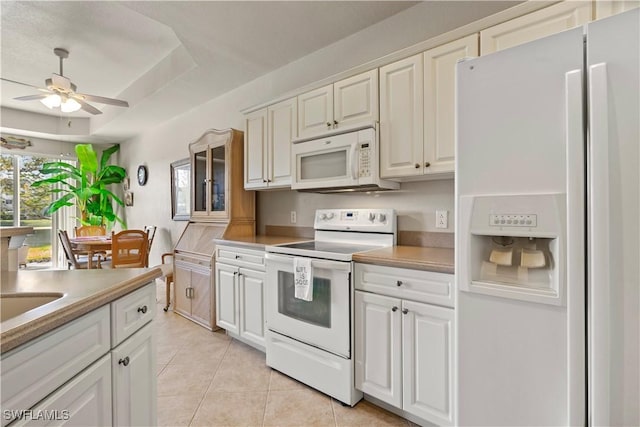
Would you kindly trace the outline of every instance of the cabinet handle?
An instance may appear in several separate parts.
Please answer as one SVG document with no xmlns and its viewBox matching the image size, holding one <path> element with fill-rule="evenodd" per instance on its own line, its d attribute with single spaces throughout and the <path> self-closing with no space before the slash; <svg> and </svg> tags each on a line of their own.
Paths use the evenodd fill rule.
<svg viewBox="0 0 640 427">
<path fill-rule="evenodd" d="M 240 273 L 236 271 L 233 273 L 235 277 L 237 275 Z"/>
<path fill-rule="evenodd" d="M 187 288 L 189 287 L 185 288 L 185 297 L 188 298 L 189 298 L 189 288 Z"/>
<path fill-rule="evenodd" d="M 262 180 L 263 183 L 267 183 L 268 181 L 265 179 Z"/>
<path fill-rule="evenodd" d="M 399 309 L 397 308 L 399 307 L 395 306 L 391 308 L 392 312 L 395 312 Z"/>
<path fill-rule="evenodd" d="M 143 314 L 147 313 L 148 309 L 149 308 L 145 305 L 141 307 L 138 307 L 137 312 L 139 313 L 143 313 Z"/>
<path fill-rule="evenodd" d="M 336 120 L 334 120 L 333 125 L 334 128 L 337 127 L 338 123 L 338 121 Z"/>
<path fill-rule="evenodd" d="M 126 367 L 130 363 L 130 359 L 128 356 L 124 358 L 119 360 L 118 363 Z"/>
<path fill-rule="evenodd" d="M 404 283 L 400 280 L 397 280 L 396 284 L 398 287 L 402 285 Z"/>
<path fill-rule="evenodd" d="M 409 311 L 409 310 L 405 308 L 406 309 L 402 309 L 402 313 L 406 315 Z"/>
<path fill-rule="evenodd" d="M 425 166 L 426 168 L 430 167 L 430 162 L 425 162 Z"/>
<path fill-rule="evenodd" d="M 239 259 L 242 257 L 239 255 L 235 255 L 235 259 Z"/>
<path fill-rule="evenodd" d="M 332 122 L 327 122 L 326 124 L 328 129 L 329 128 L 330 128 L 332 124 L 330 123 Z"/>
</svg>

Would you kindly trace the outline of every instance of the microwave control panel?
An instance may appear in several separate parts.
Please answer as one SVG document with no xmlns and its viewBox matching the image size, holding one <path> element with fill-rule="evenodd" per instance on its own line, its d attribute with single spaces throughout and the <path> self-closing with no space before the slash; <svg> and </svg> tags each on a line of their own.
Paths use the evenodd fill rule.
<svg viewBox="0 0 640 427">
<path fill-rule="evenodd" d="M 371 148 L 369 143 L 363 143 L 360 145 L 359 156 L 359 177 L 369 177 L 371 174 Z"/>
</svg>

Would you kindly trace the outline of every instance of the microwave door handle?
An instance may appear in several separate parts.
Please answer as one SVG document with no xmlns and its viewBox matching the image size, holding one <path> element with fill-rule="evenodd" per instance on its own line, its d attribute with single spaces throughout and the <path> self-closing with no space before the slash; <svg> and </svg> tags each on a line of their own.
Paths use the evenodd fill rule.
<svg viewBox="0 0 640 427">
<path fill-rule="evenodd" d="M 351 149 L 351 168 L 352 178 L 355 182 L 358 178 L 358 160 L 356 157 L 357 148 L 358 144 L 353 143 Z"/>
</svg>

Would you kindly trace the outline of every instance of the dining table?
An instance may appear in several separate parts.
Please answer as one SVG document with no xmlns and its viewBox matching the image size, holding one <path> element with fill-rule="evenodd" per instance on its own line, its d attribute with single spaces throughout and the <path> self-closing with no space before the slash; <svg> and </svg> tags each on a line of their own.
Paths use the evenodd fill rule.
<svg viewBox="0 0 640 427">
<path fill-rule="evenodd" d="M 99 265 L 94 266 L 94 255 L 97 253 L 110 251 L 112 247 L 111 235 L 106 236 L 82 236 L 71 238 L 69 239 L 74 250 L 77 251 L 87 253 L 88 259 L 88 269 L 99 268 Z"/>
</svg>

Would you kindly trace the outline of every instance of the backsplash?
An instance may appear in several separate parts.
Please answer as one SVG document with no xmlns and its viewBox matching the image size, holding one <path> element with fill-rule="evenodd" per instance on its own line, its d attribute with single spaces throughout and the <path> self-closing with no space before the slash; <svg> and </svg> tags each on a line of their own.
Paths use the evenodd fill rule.
<svg viewBox="0 0 640 427">
<path fill-rule="evenodd" d="M 358 193 L 323 194 L 288 191 L 257 192 L 257 233 L 262 234 L 267 233 L 267 227 L 277 226 L 300 227 L 313 227 L 315 210 L 325 208 L 393 208 L 397 211 L 399 236 L 404 231 L 411 231 L 453 234 L 454 202 L 454 179 L 401 183 L 401 189 L 396 191 L 380 192 L 374 194 Z M 435 210 L 448 210 L 449 227 L 445 229 L 435 229 Z M 291 211 L 295 211 L 297 220 L 295 224 L 290 222 Z"/>
</svg>

